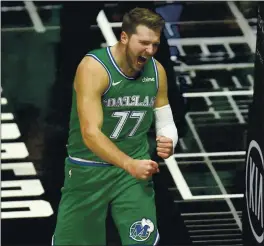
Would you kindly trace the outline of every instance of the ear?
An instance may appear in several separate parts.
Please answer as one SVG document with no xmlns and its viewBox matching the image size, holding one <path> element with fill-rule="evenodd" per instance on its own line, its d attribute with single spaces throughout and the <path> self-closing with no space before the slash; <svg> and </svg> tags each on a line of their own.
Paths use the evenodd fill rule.
<svg viewBox="0 0 264 246">
<path fill-rule="evenodd" d="M 128 42 L 128 36 L 126 32 L 122 31 L 120 35 L 120 40 L 122 44 L 127 44 Z"/>
</svg>

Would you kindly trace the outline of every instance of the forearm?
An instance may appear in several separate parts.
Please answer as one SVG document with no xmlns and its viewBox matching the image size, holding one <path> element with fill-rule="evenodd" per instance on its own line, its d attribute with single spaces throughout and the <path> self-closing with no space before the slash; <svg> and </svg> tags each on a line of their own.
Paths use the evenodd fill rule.
<svg viewBox="0 0 264 246">
<path fill-rule="evenodd" d="M 173 143 L 173 147 L 174 149 L 178 141 L 178 134 L 177 129 L 174 122 L 172 112 L 169 104 L 162 107 L 154 109 L 156 128 L 156 135 L 159 136 L 164 136 L 169 138 L 172 139 Z"/>
<path fill-rule="evenodd" d="M 127 166 L 129 162 L 133 160 L 133 159 L 120 150 L 111 140 L 98 129 L 92 131 L 83 133 L 83 139 L 86 146 L 95 154 L 106 162 L 122 168 L 126 170 L 127 170 Z"/>
</svg>

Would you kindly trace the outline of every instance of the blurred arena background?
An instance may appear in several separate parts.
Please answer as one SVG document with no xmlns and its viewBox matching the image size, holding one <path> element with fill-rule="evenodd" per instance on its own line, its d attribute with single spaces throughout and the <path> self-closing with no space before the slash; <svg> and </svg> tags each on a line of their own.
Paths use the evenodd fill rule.
<svg viewBox="0 0 264 246">
<path fill-rule="evenodd" d="M 230 2 L 194 1 L 186 2 L 166 1 L 154 2 L 157 11 L 163 15 L 166 21 L 165 33 L 173 66 L 173 80 L 168 82 L 177 85 L 177 97 L 182 96 L 184 108 L 173 105 L 180 114 L 177 123 L 181 136 L 173 159 L 170 163 L 171 170 L 161 161 L 162 183 L 166 186 L 185 225 L 193 245 L 243 245 L 242 215 L 244 208 L 245 164 L 247 145 L 247 133 L 249 118 L 249 110 L 253 100 L 255 73 L 254 69 L 258 19 L 257 2 Z M 85 2 L 81 3 L 53 1 L 40 2 L 36 1 L 1 1 L 2 24 L 1 55 L 2 59 L 1 88 L 1 151 L 2 245 L 50 245 L 53 231 L 63 178 L 64 159 L 66 155 L 65 146 L 67 139 L 73 77 L 77 64 L 88 50 L 106 46 L 118 39 L 124 8 L 120 2 Z M 173 237 L 181 233 L 180 226 L 172 225 Z"/>
</svg>

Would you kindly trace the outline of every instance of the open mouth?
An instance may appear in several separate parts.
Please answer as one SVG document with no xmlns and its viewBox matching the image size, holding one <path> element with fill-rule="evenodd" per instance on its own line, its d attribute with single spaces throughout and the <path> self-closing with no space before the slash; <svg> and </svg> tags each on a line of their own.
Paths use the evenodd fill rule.
<svg viewBox="0 0 264 246">
<path fill-rule="evenodd" d="M 139 56 L 137 60 L 137 63 L 140 65 L 144 64 L 147 60 L 147 57 L 141 56 Z"/>
</svg>

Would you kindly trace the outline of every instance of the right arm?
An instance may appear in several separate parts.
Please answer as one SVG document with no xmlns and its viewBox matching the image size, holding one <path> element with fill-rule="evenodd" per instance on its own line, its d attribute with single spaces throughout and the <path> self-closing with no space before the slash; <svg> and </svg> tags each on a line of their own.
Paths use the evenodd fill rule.
<svg viewBox="0 0 264 246">
<path fill-rule="evenodd" d="M 77 69 L 74 82 L 74 88 L 76 91 L 77 103 L 77 107 L 79 118 L 81 131 L 84 143 L 92 152 L 105 161 L 115 165 L 124 169 L 134 176 L 140 178 L 146 178 L 145 172 L 149 172 L 150 174 L 154 173 L 157 168 L 157 163 L 150 160 L 144 160 L 149 163 L 143 163 L 145 161 L 135 160 L 127 155 L 118 148 L 101 130 L 103 122 L 103 113 L 101 101 L 101 98 L 108 86 L 108 77 L 107 73 L 100 63 L 91 57 L 84 57 Z"/>
</svg>

